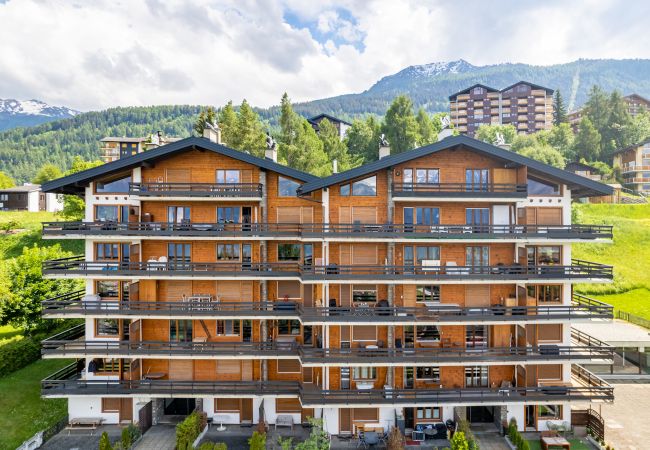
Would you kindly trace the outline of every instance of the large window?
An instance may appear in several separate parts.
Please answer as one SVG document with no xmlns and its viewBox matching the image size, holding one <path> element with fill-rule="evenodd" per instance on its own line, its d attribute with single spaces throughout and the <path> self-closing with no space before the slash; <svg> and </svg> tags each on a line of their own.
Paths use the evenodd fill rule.
<svg viewBox="0 0 650 450">
<path fill-rule="evenodd" d="M 466 249 L 466 257 L 465 266 L 489 266 L 489 246 L 467 246 Z"/>
<path fill-rule="evenodd" d="M 119 298 L 120 288 L 120 281 L 96 281 L 96 293 L 103 299 L 115 299 Z"/>
<path fill-rule="evenodd" d="M 426 260 L 440 260 L 440 247 L 436 246 L 419 246 L 415 247 L 409 246 L 404 246 L 404 264 L 408 266 L 416 264 L 418 265 L 422 265 L 422 262 Z"/>
<path fill-rule="evenodd" d="M 415 173 L 416 177 L 415 178 L 415 182 L 419 184 L 439 184 L 439 169 L 416 169 Z"/>
<path fill-rule="evenodd" d="M 300 261 L 301 253 L 301 244 L 293 244 L 283 243 L 278 245 L 278 261 Z"/>
<path fill-rule="evenodd" d="M 233 184 L 240 183 L 240 170 L 216 170 L 216 184 Z"/>
<path fill-rule="evenodd" d="M 239 261 L 240 257 L 240 244 L 217 244 L 217 261 Z"/>
<path fill-rule="evenodd" d="M 217 320 L 217 326 L 216 331 L 218 336 L 239 336 L 241 332 L 241 322 L 238 320 Z"/>
<path fill-rule="evenodd" d="M 489 169 L 466 169 L 466 189 L 469 191 L 487 191 L 488 186 L 489 182 Z"/>
<path fill-rule="evenodd" d="M 440 382 L 440 368 L 436 366 L 432 366 L 428 367 L 416 367 L 416 378 L 419 380 L 425 380 L 433 382 Z"/>
<path fill-rule="evenodd" d="M 102 222 L 119 222 L 119 207 L 116 205 L 96 205 L 95 208 L 95 220 Z M 122 221 L 128 220 L 128 209 L 127 211 L 127 218 L 122 217 Z"/>
<path fill-rule="evenodd" d="M 119 335 L 119 323 L 117 319 L 95 319 L 95 334 L 98 336 L 110 336 L 114 337 Z"/>
<path fill-rule="evenodd" d="M 190 207 L 172 206 L 167 207 L 167 215 L 168 219 L 167 219 L 169 223 L 180 223 L 184 221 L 189 222 L 190 220 Z"/>
<path fill-rule="evenodd" d="M 355 367 L 353 370 L 353 380 L 375 380 L 377 377 L 377 371 L 376 367 Z"/>
<path fill-rule="evenodd" d="M 191 244 L 169 243 L 168 246 L 168 260 L 170 264 L 172 264 L 183 267 L 182 266 L 191 262 Z"/>
<path fill-rule="evenodd" d="M 217 221 L 220 223 L 240 223 L 240 207 L 217 207 Z"/>
<path fill-rule="evenodd" d="M 561 246 L 540 246 L 538 247 L 527 247 L 528 265 L 557 265 L 561 264 Z"/>
<path fill-rule="evenodd" d="M 538 418 L 542 418 L 548 420 L 557 420 L 562 419 L 562 405 L 537 405 L 537 414 Z"/>
<path fill-rule="evenodd" d="M 278 335 L 291 335 L 296 336 L 301 334 L 300 324 L 300 320 L 292 320 L 282 319 L 277 321 L 277 325 Z"/>
<path fill-rule="evenodd" d="M 278 179 L 278 195 L 281 197 L 293 197 L 297 196 L 297 190 L 300 185 L 298 182 L 279 176 Z"/>
<path fill-rule="evenodd" d="M 97 243 L 96 246 L 96 259 L 101 261 L 112 260 L 119 260 L 119 244 L 115 243 Z"/>
<path fill-rule="evenodd" d="M 538 304 L 547 303 L 560 303 L 562 300 L 562 285 L 529 285 L 527 288 L 528 296 L 536 299 Z"/>
<path fill-rule="evenodd" d="M 489 387 L 488 371 L 488 367 L 482 366 L 476 366 L 472 367 L 465 367 L 465 387 Z"/>
<path fill-rule="evenodd" d="M 192 342 L 192 328 L 193 330 L 192 320 L 170 320 L 170 341 L 175 342 Z"/>
<path fill-rule="evenodd" d="M 440 218 L 440 212 L 439 208 L 429 207 L 404 207 L 404 224 L 431 225 L 438 225 Z"/>
<path fill-rule="evenodd" d="M 478 349 L 483 348 L 487 348 L 488 344 L 488 336 L 487 327 L 484 325 L 466 325 L 466 347 Z"/>
<path fill-rule="evenodd" d="M 373 303 L 377 301 L 377 285 L 352 285 L 352 298 L 353 302 L 373 302 Z"/>
<path fill-rule="evenodd" d="M 421 303 L 440 303 L 440 285 L 417 285 L 416 288 L 416 302 Z"/>
<path fill-rule="evenodd" d="M 527 179 L 528 193 L 530 195 L 560 195 L 560 189 L 559 185 L 554 183 L 530 177 Z"/>
<path fill-rule="evenodd" d="M 420 407 L 416 409 L 416 418 L 419 420 L 426 420 L 437 421 L 441 420 L 441 407 Z"/>
<path fill-rule="evenodd" d="M 489 208 L 466 208 L 466 225 L 489 225 L 490 219 Z"/>
<path fill-rule="evenodd" d="M 357 181 L 352 183 L 352 196 L 376 196 L 376 175 L 368 178 Z"/>
<path fill-rule="evenodd" d="M 116 179 L 109 181 L 100 181 L 96 182 L 96 193 L 129 193 L 129 186 L 131 182 L 131 175 L 123 178 Z"/>
<path fill-rule="evenodd" d="M 437 325 L 417 325 L 416 328 L 416 336 L 418 342 L 436 342 L 440 341 L 440 331 Z"/>
</svg>

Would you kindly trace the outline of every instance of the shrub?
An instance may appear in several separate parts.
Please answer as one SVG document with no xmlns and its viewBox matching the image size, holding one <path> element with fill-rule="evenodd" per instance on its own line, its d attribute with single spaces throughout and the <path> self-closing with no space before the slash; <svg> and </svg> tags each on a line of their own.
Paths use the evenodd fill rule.
<svg viewBox="0 0 650 450">
<path fill-rule="evenodd" d="M 193 443 L 200 434 L 202 429 L 203 415 L 195 411 L 189 415 L 186 419 L 179 423 L 176 427 L 176 444 L 177 450 L 192 450 Z"/>
<path fill-rule="evenodd" d="M 103 432 L 100 438 L 98 449 L 101 450 L 113 450 L 113 448 L 109 440 L 108 434 L 105 432 Z"/>
<path fill-rule="evenodd" d="M 292 446 L 293 439 L 290 437 L 285 438 L 280 436 L 279 438 L 278 436 L 278 444 L 282 450 L 291 450 Z"/>
<path fill-rule="evenodd" d="M 451 444 L 451 449 L 454 450 L 469 450 L 468 447 L 468 443 L 466 439 L 465 434 L 461 431 L 457 431 L 453 436 L 450 442 Z"/>
<path fill-rule="evenodd" d="M 530 450 L 530 446 L 528 442 L 529 441 L 523 440 L 522 444 L 519 448 L 519 450 Z"/>
<path fill-rule="evenodd" d="M 304 441 L 297 444 L 294 448 L 294 450 L 328 450 L 330 447 L 330 441 L 327 433 L 323 428 L 323 423 L 322 419 L 315 419 L 309 416 L 307 419 L 311 427 L 310 436 Z"/>
<path fill-rule="evenodd" d="M 248 441 L 250 450 L 265 450 L 266 446 L 266 433 L 262 433 L 262 434 L 257 431 L 256 430 Z"/>
<path fill-rule="evenodd" d="M 41 355 L 40 348 L 40 342 L 30 337 L 17 336 L 7 340 L 5 344 L 0 345 L 0 377 L 5 376 L 17 370 L 26 366 L 39 359 Z"/>
<path fill-rule="evenodd" d="M 204 442 L 196 449 L 199 450 L 214 450 L 216 444 L 208 441 L 209 442 Z"/>
<path fill-rule="evenodd" d="M 215 443 L 214 446 L 214 450 L 227 450 L 227 444 L 225 443 Z"/>
<path fill-rule="evenodd" d="M 390 431 L 387 442 L 387 450 L 400 450 L 404 449 L 406 444 L 404 435 L 401 432 L 397 427 L 393 427 Z"/>
<path fill-rule="evenodd" d="M 130 424 L 122 430 L 121 437 L 121 445 L 123 450 L 129 450 L 133 444 L 140 436 L 140 432 L 139 428 L 132 424 Z"/>
</svg>

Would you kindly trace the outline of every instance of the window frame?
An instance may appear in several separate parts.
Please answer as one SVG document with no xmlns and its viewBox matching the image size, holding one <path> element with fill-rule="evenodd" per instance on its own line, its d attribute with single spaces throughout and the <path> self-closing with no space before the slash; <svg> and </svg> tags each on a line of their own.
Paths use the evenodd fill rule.
<svg viewBox="0 0 650 450">
<path fill-rule="evenodd" d="M 356 382 L 359 381 L 377 381 L 377 367 L 373 366 L 356 366 L 352 368 L 351 379 Z"/>
<path fill-rule="evenodd" d="M 373 176 L 362 178 L 350 183 L 350 195 L 354 197 L 377 197 L 377 175 L 371 175 Z M 371 180 L 374 179 L 374 194 L 365 194 L 355 193 L 355 185 L 365 186 L 367 185 L 362 183 L 367 180 Z"/>
<path fill-rule="evenodd" d="M 563 409 L 561 404 L 537 404 L 536 407 L 536 416 L 538 419 L 551 420 L 562 420 L 563 414 Z M 553 412 L 553 408 L 556 408 L 554 416 L 547 415 L 543 415 L 540 411 L 543 407 L 545 409 Z"/>
<path fill-rule="evenodd" d="M 276 322 L 276 330 L 277 336 L 302 336 L 302 329 L 300 321 L 295 319 L 278 319 Z M 297 325 L 297 333 L 294 333 L 296 323 Z M 281 329 L 286 329 L 287 333 L 283 333 Z"/>
<path fill-rule="evenodd" d="M 241 248 L 241 244 L 237 244 L 218 243 L 216 246 L 216 262 L 237 262 L 241 261 L 242 255 Z"/>
<path fill-rule="evenodd" d="M 287 198 L 298 197 L 297 189 L 300 187 L 300 183 L 292 179 L 278 175 L 278 181 L 277 196 L 283 198 Z M 287 182 L 291 184 L 296 186 L 296 190 L 292 193 L 294 194 L 287 195 L 283 193 L 282 184 L 283 182 Z"/>
<path fill-rule="evenodd" d="M 133 176 L 130 171 L 127 176 L 118 176 L 114 178 L 110 178 L 108 181 L 96 180 L 93 184 L 93 193 L 98 195 L 113 194 L 128 194 L 130 191 L 129 187 L 132 182 Z M 113 184 L 122 181 L 126 181 L 127 185 L 126 190 L 117 190 L 115 191 L 111 190 L 107 191 L 99 188 L 100 184 L 104 186 Z"/>
<path fill-rule="evenodd" d="M 215 335 L 225 337 L 241 337 L 242 333 L 242 325 L 241 320 L 227 319 L 216 319 Z"/>
<path fill-rule="evenodd" d="M 415 380 L 420 381 L 427 381 L 437 383 L 441 382 L 440 373 L 440 366 L 417 366 L 415 369 Z"/>
<path fill-rule="evenodd" d="M 301 262 L 303 255 L 303 251 L 301 243 L 278 243 L 276 248 L 277 252 L 277 262 Z M 298 256 L 292 255 L 290 259 L 286 259 L 286 255 L 281 258 L 281 248 L 285 249 L 286 247 L 298 248 Z"/>
<path fill-rule="evenodd" d="M 432 303 L 441 304 L 441 285 L 434 284 L 428 285 L 416 285 L 416 304 L 421 304 Z M 422 288 L 423 291 L 426 288 L 432 288 L 431 291 L 432 292 L 430 296 L 426 296 L 424 295 L 420 296 L 419 292 Z M 434 293 L 437 289 L 437 295 Z"/>
<path fill-rule="evenodd" d="M 120 333 L 120 323 L 119 319 L 109 318 L 94 318 L 94 337 L 112 337 L 110 338 L 118 337 L 119 339 Z M 102 329 L 108 325 L 100 325 L 100 321 L 107 322 L 114 322 L 115 333 L 102 332 Z M 111 330 L 113 327 L 111 325 Z"/>
</svg>

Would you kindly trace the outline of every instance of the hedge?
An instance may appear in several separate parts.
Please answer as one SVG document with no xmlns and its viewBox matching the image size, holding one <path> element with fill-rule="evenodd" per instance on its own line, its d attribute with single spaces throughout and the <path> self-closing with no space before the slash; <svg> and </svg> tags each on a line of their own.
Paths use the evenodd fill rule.
<svg viewBox="0 0 650 450">
<path fill-rule="evenodd" d="M 6 343 L 0 343 L 0 377 L 6 376 L 13 372 L 26 366 L 39 359 L 41 355 L 41 339 L 36 339 L 32 337 L 17 336 L 3 341 Z"/>
</svg>

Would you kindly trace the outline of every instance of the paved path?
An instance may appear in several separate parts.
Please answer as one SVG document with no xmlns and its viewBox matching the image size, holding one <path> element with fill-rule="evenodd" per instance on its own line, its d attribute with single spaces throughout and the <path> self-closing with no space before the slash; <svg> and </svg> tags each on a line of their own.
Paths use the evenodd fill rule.
<svg viewBox="0 0 650 450">
<path fill-rule="evenodd" d="M 158 424 L 160 425 L 153 426 L 146 432 L 138 444 L 135 450 L 174 450 L 175 446 L 175 425 L 167 424 Z"/>
<path fill-rule="evenodd" d="M 475 432 L 474 434 L 478 441 L 481 450 L 509 450 L 509 448 L 505 442 L 503 437 L 496 432 L 492 432 L 478 433 Z"/>
</svg>

